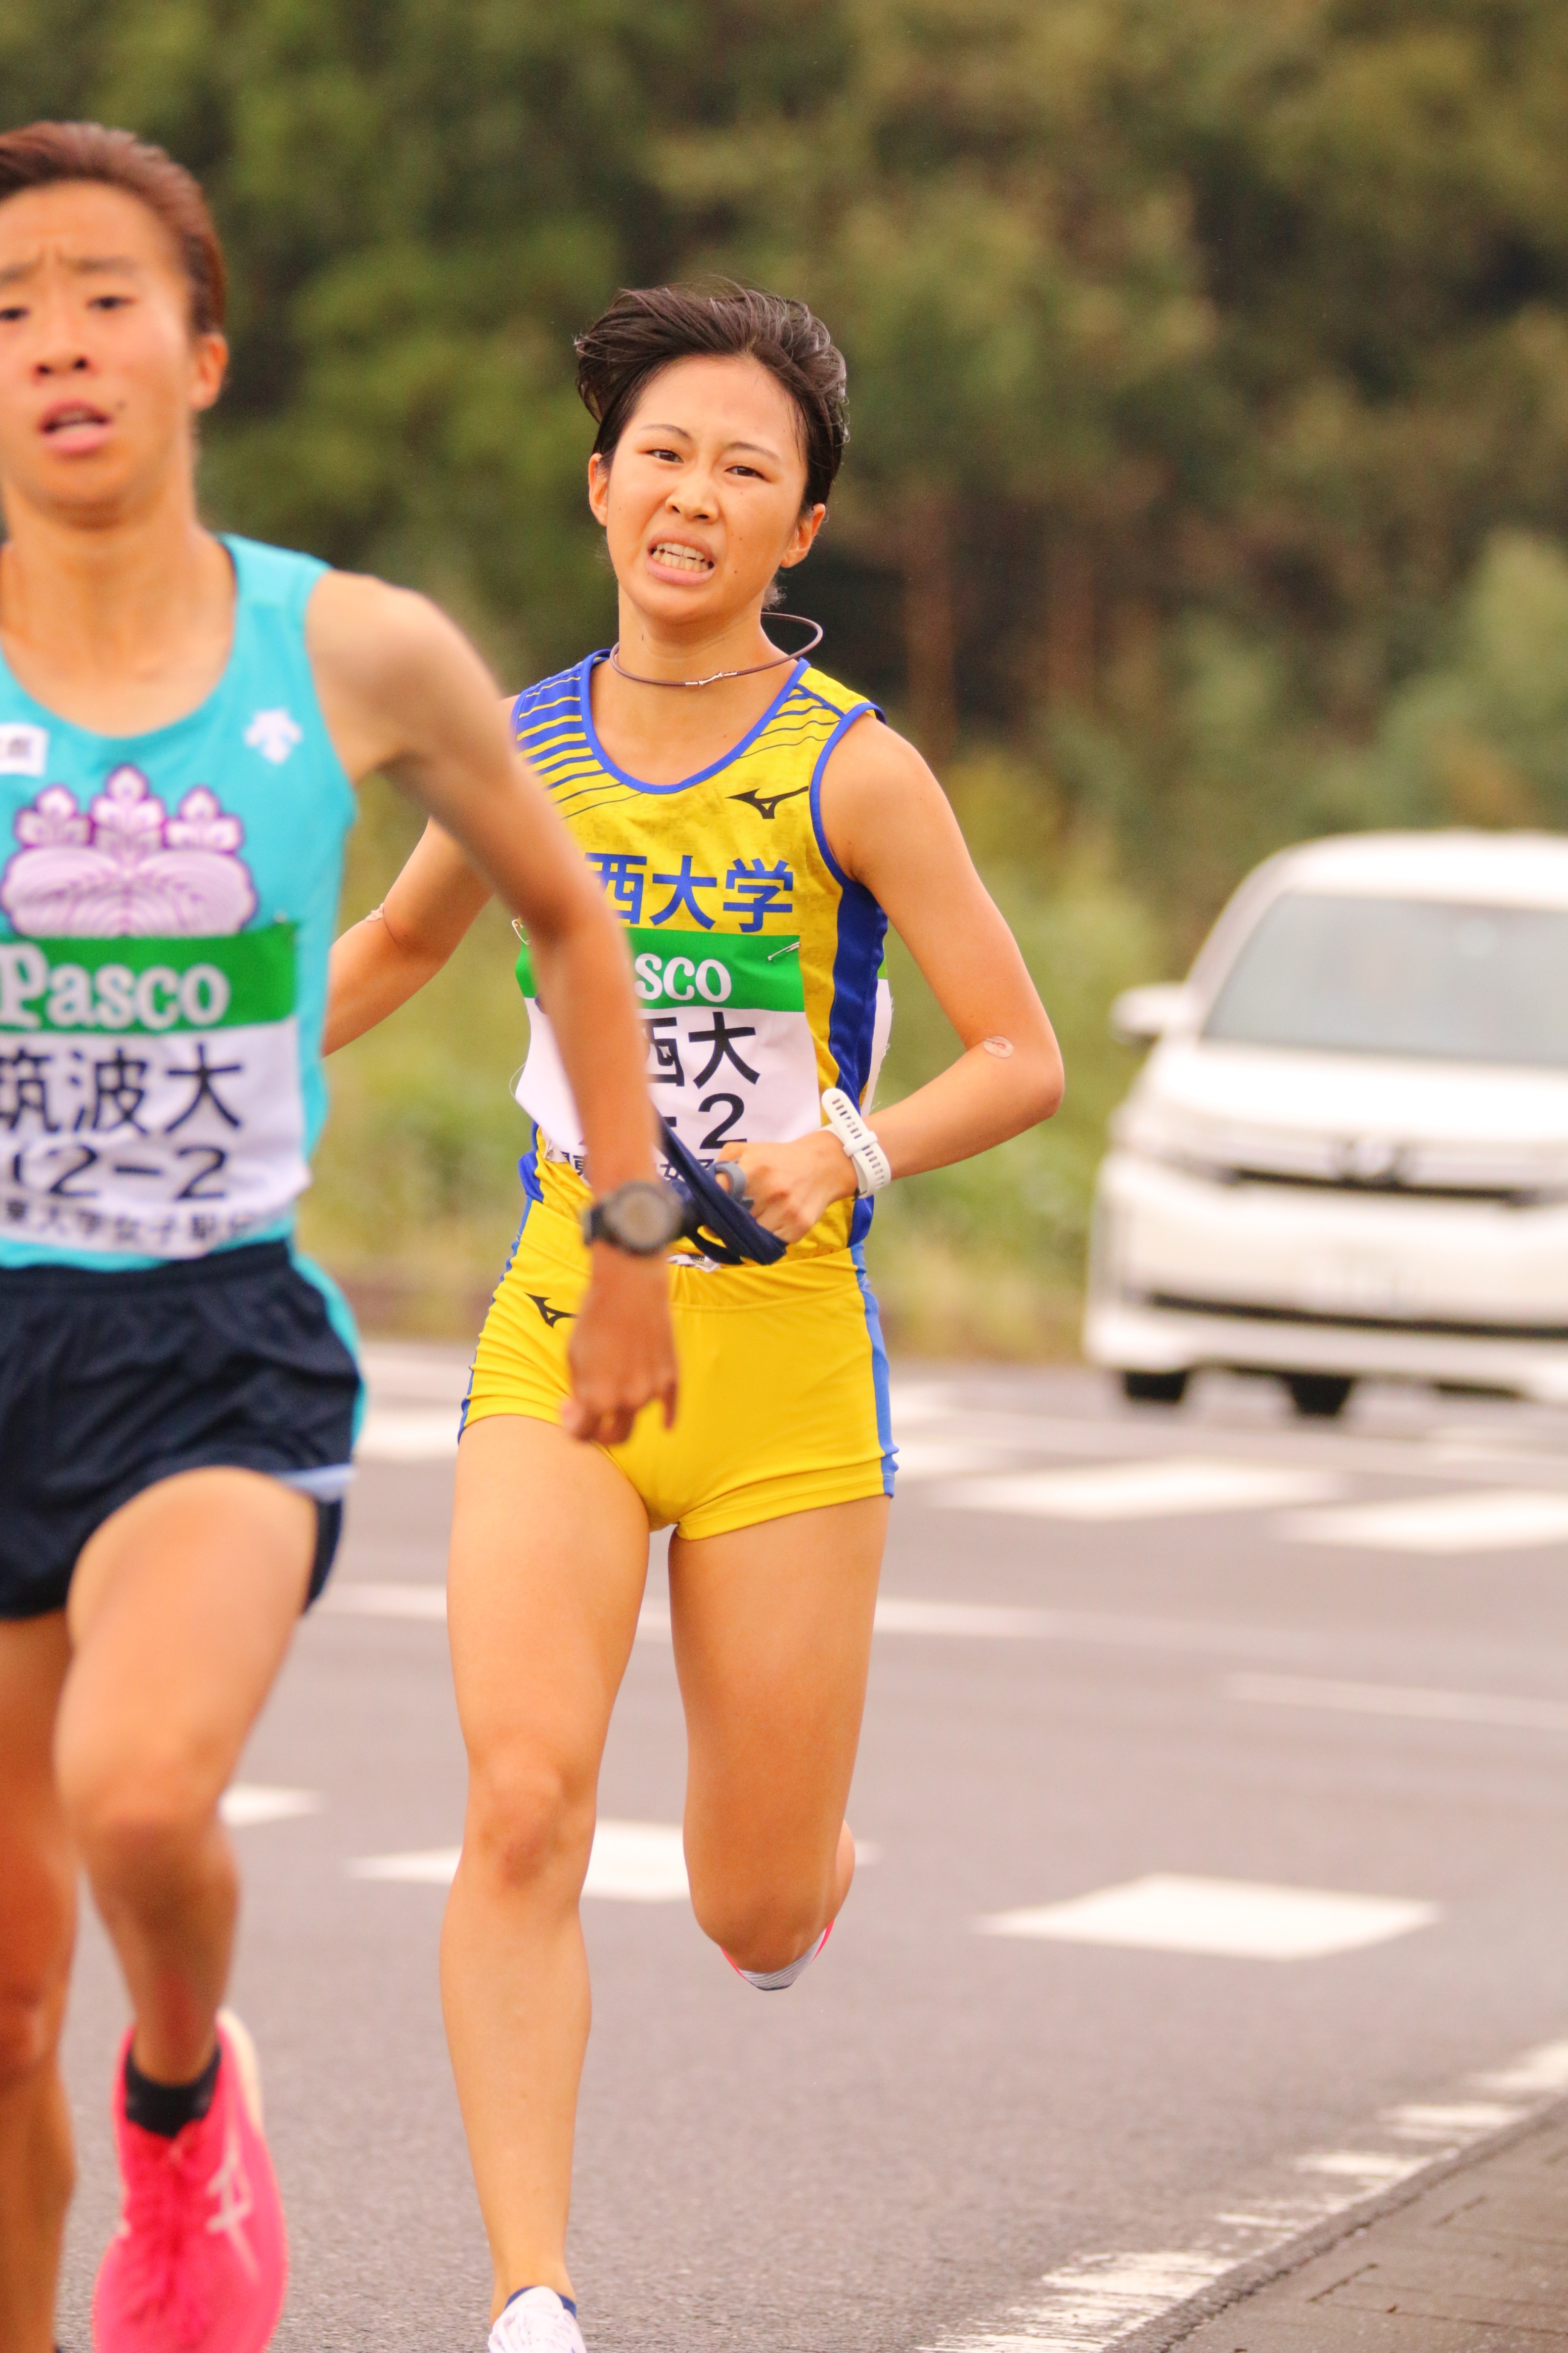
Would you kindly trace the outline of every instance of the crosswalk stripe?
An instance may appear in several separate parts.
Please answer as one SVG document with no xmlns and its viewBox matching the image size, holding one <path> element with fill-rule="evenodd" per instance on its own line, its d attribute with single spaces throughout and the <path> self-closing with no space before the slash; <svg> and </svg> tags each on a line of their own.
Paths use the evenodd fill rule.
<svg viewBox="0 0 1568 2353">
<path fill-rule="evenodd" d="M 638 1902 L 664 1902 L 686 1898 L 688 1888 L 681 1828 L 675 1825 L 602 1819 L 596 1825 L 584 1894 L 590 1897 Z M 351 1875 L 363 1880 L 442 1885 L 450 1884 L 461 1852 L 457 1846 L 359 1859 L 349 1865 Z"/>
<path fill-rule="evenodd" d="M 1279 1532 L 1292 1541 L 1328 1546 L 1416 1553 L 1484 1553 L 1544 1545 L 1568 1539 L 1568 1493 L 1494 1487 L 1486 1490 L 1384 1501 L 1300 1514 L 1287 1521 Z"/>
<path fill-rule="evenodd" d="M 1050 1641 L 1097 1647 L 1207 1655 L 1299 1659 L 1319 1653 L 1322 1642 L 1316 1633 L 1285 1628 L 1025 1607 L 888 1595 L 876 1603 L 877 1632 L 937 1638 Z M 437 1584 L 352 1578 L 331 1583 L 318 1609 L 329 1617 L 349 1615 L 442 1622 L 445 1618 L 445 1588 Z M 638 1619 L 638 1641 L 665 1643 L 670 1637 L 669 1609 L 662 1596 L 645 1600 Z"/>
<path fill-rule="evenodd" d="M 1103 1521 L 1259 1508 L 1324 1501 L 1342 1492 L 1342 1482 L 1329 1474 L 1242 1461 L 1193 1457 L 1137 1460 L 1110 1466 L 1025 1472 L 966 1480 L 938 1490 L 931 1500 L 953 1509 L 1091 1521 Z"/>
<path fill-rule="evenodd" d="M 458 1444 L 458 1419 L 457 1407 L 441 1407 L 371 1404 L 365 1414 L 355 1446 L 356 1459 L 376 1461 L 427 1461 L 455 1457 Z"/>
<path fill-rule="evenodd" d="M 1438 1906 L 1430 1903 L 1268 1884 L 1159 1873 L 1075 1898 L 984 1917 L 975 1924 L 983 1934 L 1186 1954 L 1284 1960 L 1318 1957 L 1374 1945 L 1429 1925 L 1439 1916 Z"/>
<path fill-rule="evenodd" d="M 243 1828 L 306 1816 L 321 1810 L 321 1798 L 310 1790 L 263 1785 L 234 1783 L 224 1792 L 219 1804 L 220 1818 L 228 1828 Z"/>
</svg>

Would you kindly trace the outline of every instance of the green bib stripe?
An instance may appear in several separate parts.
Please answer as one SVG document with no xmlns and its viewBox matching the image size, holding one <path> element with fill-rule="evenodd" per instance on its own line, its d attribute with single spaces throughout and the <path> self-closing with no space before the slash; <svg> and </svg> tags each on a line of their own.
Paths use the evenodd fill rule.
<svg viewBox="0 0 1568 2353">
<path fill-rule="evenodd" d="M 749 936 L 630 926 L 626 934 L 633 960 L 634 985 L 639 1006 L 648 1010 L 721 1004 L 751 1010 L 802 1011 L 805 1005 L 797 937 Z M 529 948 L 524 945 L 516 961 L 516 976 L 524 998 L 536 999 L 537 990 Z"/>
<path fill-rule="evenodd" d="M 286 1019 L 296 1010 L 296 924 L 279 922 L 261 931 L 203 938 L 45 939 L 0 943 L 0 1034 L 103 1031 L 129 1034 L 171 1034 L 241 1027 Z"/>
</svg>

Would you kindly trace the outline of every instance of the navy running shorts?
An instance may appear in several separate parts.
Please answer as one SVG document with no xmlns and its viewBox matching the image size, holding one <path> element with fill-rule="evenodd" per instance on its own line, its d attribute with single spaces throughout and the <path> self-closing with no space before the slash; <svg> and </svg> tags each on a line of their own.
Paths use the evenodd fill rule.
<svg viewBox="0 0 1568 2353">
<path fill-rule="evenodd" d="M 64 1608 L 77 1557 L 98 1527 L 126 1501 L 163 1479 L 197 1467 L 240 1467 L 268 1473 L 310 1494 L 318 1509 L 318 1538 L 308 1603 L 324 1586 L 340 1533 L 361 1379 L 353 1355 L 331 1324 L 323 1293 L 298 1267 L 281 1240 L 139 1271 L 99 1271 L 64 1264 L 0 1269 L 0 1620 L 28 1619 Z"/>
</svg>

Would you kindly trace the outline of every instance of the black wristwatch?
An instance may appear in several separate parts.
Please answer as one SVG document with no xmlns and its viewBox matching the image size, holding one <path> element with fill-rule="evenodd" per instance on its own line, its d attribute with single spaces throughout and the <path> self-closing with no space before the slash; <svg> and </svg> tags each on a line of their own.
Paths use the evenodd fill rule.
<svg viewBox="0 0 1568 2353">
<path fill-rule="evenodd" d="M 682 1205 L 669 1187 L 653 1180 L 630 1180 L 600 1198 L 582 1213 L 582 1229 L 584 1242 L 603 1241 L 631 1255 L 649 1258 L 667 1249 L 681 1231 L 684 1215 Z"/>
</svg>

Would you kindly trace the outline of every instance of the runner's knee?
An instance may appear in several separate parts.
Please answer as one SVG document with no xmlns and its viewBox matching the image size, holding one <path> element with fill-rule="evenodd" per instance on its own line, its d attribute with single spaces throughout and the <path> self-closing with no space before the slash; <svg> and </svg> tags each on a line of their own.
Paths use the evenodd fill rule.
<svg viewBox="0 0 1568 2353">
<path fill-rule="evenodd" d="M 3 1794 L 13 1813 L 4 1826 L 11 1834 L 0 1841 L 0 2094 L 26 2083 L 49 2063 L 58 2044 L 70 1975 L 75 1933 L 75 1862 L 50 1806 L 42 1824 L 33 1819 L 26 1797 L 12 1789 Z"/>
<path fill-rule="evenodd" d="M 826 1925 L 831 1892 L 817 1876 L 792 1886 L 780 1879 L 751 1883 L 692 1874 L 692 1908 L 701 1930 L 739 1967 L 761 1971 L 784 1968 L 805 1951 Z"/>
<path fill-rule="evenodd" d="M 13 1982 L 0 1985 L 0 2096 L 28 2082 L 52 2063 L 59 2040 L 65 2004 L 64 1977 L 24 1983 Z"/>
<path fill-rule="evenodd" d="M 9 1813 L 0 1844 L 0 2094 L 27 2083 L 50 2063 L 59 2041 L 74 1948 L 76 1905 L 76 1864 L 50 1798 L 40 1810 L 27 1791 L 10 1788 L 2 1794 Z"/>
<path fill-rule="evenodd" d="M 594 1808 L 592 1790 L 552 1763 L 534 1757 L 494 1758 L 475 1767 L 471 1778 L 464 1840 L 464 1868 L 479 1873 L 489 1885 L 516 1891 L 555 1882 L 574 1895 L 585 1873 L 593 1837 Z"/>
<path fill-rule="evenodd" d="M 166 1757 L 130 1761 L 105 1758 L 76 1764 L 61 1759 L 60 1795 L 71 1832 L 95 1884 L 124 1879 L 153 1896 L 170 1874 L 178 1874 L 212 1829 L 217 1795 L 211 1776 L 193 1760 Z"/>
</svg>

